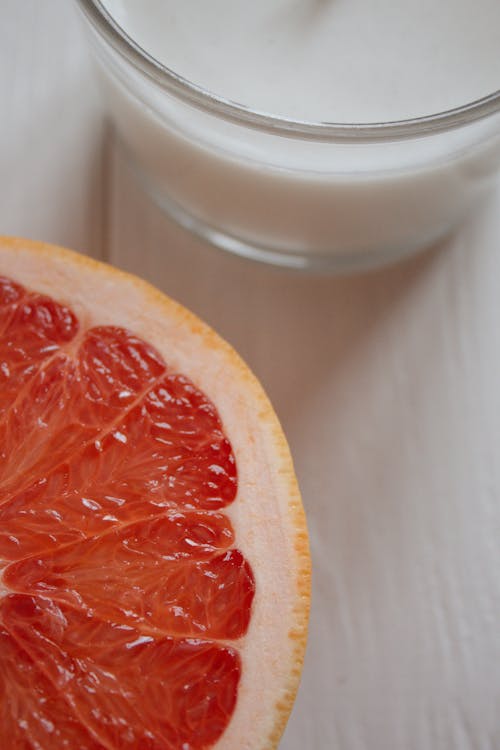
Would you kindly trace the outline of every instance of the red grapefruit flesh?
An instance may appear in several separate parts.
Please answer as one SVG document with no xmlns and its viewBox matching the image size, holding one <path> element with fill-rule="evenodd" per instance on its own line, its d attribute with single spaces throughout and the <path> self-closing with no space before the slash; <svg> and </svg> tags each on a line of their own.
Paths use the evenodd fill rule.
<svg viewBox="0 0 500 750">
<path fill-rule="evenodd" d="M 2 240 L 0 290 L 0 714 L 0 748 L 47 750 L 54 748 L 165 750 L 274 747 L 291 706 L 302 662 L 309 595 L 307 541 L 303 517 L 283 439 L 267 403 L 251 377 L 227 346 L 175 305 L 155 299 L 147 285 L 62 250 L 20 241 Z M 259 707 L 259 690 L 252 683 L 257 674 L 268 675 L 273 705 Z M 238 425 L 247 407 L 241 400 L 256 398 L 248 425 Z M 223 420 L 213 400 L 203 393 L 204 379 L 228 417 Z M 176 344 L 195 364 L 185 376 Z M 100 296 L 97 306 L 88 293 L 89 279 Z M 216 378 L 235 395 L 217 394 Z M 236 461 L 231 441 L 231 423 L 240 455 Z M 127 292 L 139 292 L 128 313 Z M 221 358 L 229 363 L 227 372 L 221 368 Z"/>
</svg>

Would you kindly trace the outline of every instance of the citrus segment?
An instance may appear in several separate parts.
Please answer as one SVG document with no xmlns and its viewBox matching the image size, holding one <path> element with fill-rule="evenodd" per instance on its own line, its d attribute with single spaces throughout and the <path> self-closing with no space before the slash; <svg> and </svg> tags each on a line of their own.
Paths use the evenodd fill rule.
<svg viewBox="0 0 500 750">
<path fill-rule="evenodd" d="M 78 330 L 78 323 L 72 312 L 67 308 L 42 295 L 25 293 L 23 288 L 7 279 L 0 277 L 0 332 L 2 336 L 0 343 L 0 415 L 12 404 L 14 398 L 21 390 L 25 381 L 30 378 L 39 365 L 55 355 L 60 347 L 73 339 Z"/>
<path fill-rule="evenodd" d="M 196 640 L 148 637 L 133 628 L 102 621 L 88 614 L 39 598 L 10 595 L 0 604 L 0 620 L 15 641 L 29 656 L 50 682 L 63 696 L 69 711 L 97 741 L 109 748 L 126 748 L 156 750 L 161 748 L 190 749 L 209 747 L 222 732 L 234 708 L 240 668 L 238 655 L 230 648 Z M 57 723 L 58 717 L 52 716 L 53 723 Z"/>
<path fill-rule="evenodd" d="M 234 541 L 232 531 L 226 519 L 220 515 L 205 516 L 199 513 L 160 518 L 154 521 L 134 523 L 122 530 L 109 533 L 101 538 L 92 538 L 76 546 L 72 545 L 44 556 L 36 556 L 10 565 L 4 572 L 4 584 L 12 591 L 44 596 L 98 614 L 101 619 L 134 625 L 143 632 L 198 637 L 233 639 L 241 637 L 247 631 L 254 586 L 251 569 L 237 550 L 227 548 Z"/>
</svg>

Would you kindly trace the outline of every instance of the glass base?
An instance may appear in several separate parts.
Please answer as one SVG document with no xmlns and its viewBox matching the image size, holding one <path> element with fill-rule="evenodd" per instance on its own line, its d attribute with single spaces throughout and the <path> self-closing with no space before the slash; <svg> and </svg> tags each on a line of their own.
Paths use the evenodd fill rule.
<svg viewBox="0 0 500 750">
<path fill-rule="evenodd" d="M 338 275 L 374 270 L 401 261 L 429 248 L 450 233 L 451 227 L 447 226 L 432 236 L 423 238 L 417 243 L 400 248 L 387 251 L 373 250 L 358 253 L 350 252 L 345 254 L 334 252 L 322 255 L 306 251 L 302 254 L 289 251 L 272 249 L 249 243 L 216 228 L 196 217 L 179 204 L 160 191 L 130 155 L 125 146 L 120 145 L 126 159 L 139 184 L 161 210 L 179 225 L 210 245 L 246 259 L 294 271 Z"/>
</svg>

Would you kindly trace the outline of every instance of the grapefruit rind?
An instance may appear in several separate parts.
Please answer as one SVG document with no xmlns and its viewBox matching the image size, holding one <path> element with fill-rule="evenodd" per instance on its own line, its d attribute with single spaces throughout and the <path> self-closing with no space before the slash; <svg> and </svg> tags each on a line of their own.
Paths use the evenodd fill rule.
<svg viewBox="0 0 500 750">
<path fill-rule="evenodd" d="M 72 307 L 84 328 L 96 325 L 121 325 L 152 344 L 174 369 L 187 375 L 216 406 L 236 457 L 239 473 L 238 501 L 224 510 L 233 525 L 239 548 L 254 571 L 257 586 L 248 634 L 237 644 L 242 660 L 242 673 L 236 708 L 229 726 L 215 746 L 219 750 L 270 750 L 278 744 L 294 701 L 300 678 L 306 643 L 310 601 L 310 559 L 305 516 L 288 446 L 277 418 L 259 382 L 229 344 L 192 313 L 141 279 L 77 253 L 48 244 L 15 238 L 0 237 L 0 273 Z"/>
</svg>

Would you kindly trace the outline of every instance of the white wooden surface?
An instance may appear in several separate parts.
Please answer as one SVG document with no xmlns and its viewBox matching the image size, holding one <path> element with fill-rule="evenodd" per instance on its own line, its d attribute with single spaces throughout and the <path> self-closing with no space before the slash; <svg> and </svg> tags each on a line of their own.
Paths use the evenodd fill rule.
<svg viewBox="0 0 500 750">
<path fill-rule="evenodd" d="M 500 743 L 500 191 L 445 244 L 422 257 L 382 272 L 345 279 L 305 278 L 251 265 L 207 248 L 168 221 L 138 189 L 120 153 L 105 135 L 93 85 L 87 49 L 69 0 L 0 0 L 0 232 L 36 237 L 87 250 L 146 277 L 203 316 L 237 347 L 266 386 L 290 441 L 310 523 L 314 568 L 314 595 L 309 647 L 299 699 L 280 748 L 289 750 L 498 750 Z"/>
</svg>

